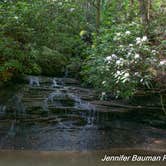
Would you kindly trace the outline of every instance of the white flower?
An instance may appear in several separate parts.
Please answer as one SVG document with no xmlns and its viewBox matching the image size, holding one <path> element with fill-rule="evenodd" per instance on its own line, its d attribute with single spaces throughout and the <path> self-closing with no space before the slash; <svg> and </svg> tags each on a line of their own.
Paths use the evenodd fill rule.
<svg viewBox="0 0 166 166">
<path fill-rule="evenodd" d="M 105 96 L 106 94 L 106 92 L 102 92 L 102 96 Z"/>
<path fill-rule="evenodd" d="M 143 78 L 139 81 L 142 83 L 143 83 L 144 79 Z"/>
<path fill-rule="evenodd" d="M 103 81 L 102 83 L 103 85 L 106 84 L 106 81 Z"/>
<path fill-rule="evenodd" d="M 114 75 L 114 77 L 118 78 L 119 80 L 122 74 L 123 76 L 123 71 L 120 71 L 118 69 Z"/>
<path fill-rule="evenodd" d="M 143 42 L 147 41 L 148 37 L 147 39 L 147 36 L 143 36 L 142 40 Z"/>
<path fill-rule="evenodd" d="M 128 52 L 126 56 L 127 57 L 129 58 L 132 54 L 132 52 Z"/>
<path fill-rule="evenodd" d="M 106 97 L 106 92 L 102 92 L 101 95 L 100 100 L 104 100 Z"/>
<path fill-rule="evenodd" d="M 75 9 L 76 8 L 70 8 L 70 12 L 73 12 Z"/>
<path fill-rule="evenodd" d="M 18 17 L 18 16 L 14 16 L 14 17 L 17 21 Z"/>
<path fill-rule="evenodd" d="M 117 58 L 116 54 L 113 54 L 111 55 L 113 59 L 117 59 Z"/>
<path fill-rule="evenodd" d="M 141 41 L 141 39 L 142 38 L 138 37 L 137 36 L 136 41 Z"/>
<path fill-rule="evenodd" d="M 134 75 L 136 76 L 140 76 L 139 72 L 135 72 Z"/>
<path fill-rule="evenodd" d="M 108 56 L 104 59 L 109 62 L 110 61 L 112 60 L 112 56 Z"/>
<path fill-rule="evenodd" d="M 117 90 L 117 94 L 120 94 L 120 92 L 121 91 Z"/>
<path fill-rule="evenodd" d="M 140 57 L 140 55 L 139 54 L 135 54 L 134 58 L 137 59 L 141 58 Z"/>
<path fill-rule="evenodd" d="M 121 58 L 120 59 L 116 61 L 116 65 L 122 66 L 124 64 L 124 60 L 125 59 Z"/>
<path fill-rule="evenodd" d="M 136 39 L 136 44 L 140 44 L 141 43 L 141 39 L 142 38 L 138 37 Z"/>
<path fill-rule="evenodd" d="M 124 83 L 129 80 L 130 75 L 127 71 L 122 78 L 122 82 Z"/>
<path fill-rule="evenodd" d="M 124 74 L 124 78 L 128 78 L 130 75 L 128 72 Z"/>
<path fill-rule="evenodd" d="M 133 47 L 133 44 L 129 44 L 129 47 Z"/>
<path fill-rule="evenodd" d="M 122 61 L 118 60 L 116 62 L 117 65 L 121 64 L 121 62 Z"/>
<path fill-rule="evenodd" d="M 117 71 L 116 74 L 119 75 L 122 73 L 119 71 Z"/>
<path fill-rule="evenodd" d="M 136 44 L 141 44 L 146 41 L 148 40 L 147 36 L 143 36 L 142 39 L 139 37 L 136 38 Z"/>
<path fill-rule="evenodd" d="M 152 50 L 152 54 L 156 55 L 155 54 L 158 52 L 156 50 Z"/>
<path fill-rule="evenodd" d="M 161 66 L 166 65 L 166 59 L 165 59 L 161 61 L 160 61 L 159 65 Z"/>
<path fill-rule="evenodd" d="M 115 41 L 121 40 L 120 39 L 120 37 L 115 36 L 113 39 Z"/>
<path fill-rule="evenodd" d="M 120 31 L 119 33 L 116 33 L 116 36 L 121 36 L 121 35 Z"/>
<path fill-rule="evenodd" d="M 130 31 L 126 31 L 125 33 L 126 35 L 130 35 L 132 33 Z"/>
</svg>

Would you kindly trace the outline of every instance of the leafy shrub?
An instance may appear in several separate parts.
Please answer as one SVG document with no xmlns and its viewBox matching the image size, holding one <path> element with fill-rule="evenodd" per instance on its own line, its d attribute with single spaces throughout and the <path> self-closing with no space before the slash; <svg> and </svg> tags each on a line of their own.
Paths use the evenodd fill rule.
<svg viewBox="0 0 166 166">
<path fill-rule="evenodd" d="M 92 47 L 87 52 L 89 56 L 84 66 L 83 74 L 87 76 L 85 78 L 87 82 L 93 84 L 97 88 L 101 90 L 101 91 L 110 92 L 118 96 L 128 97 L 133 95 L 138 87 L 143 85 L 149 88 L 153 85 L 151 82 L 157 73 L 156 68 L 157 70 L 157 64 L 159 64 L 158 55 L 157 57 L 158 51 L 150 45 L 150 42 L 147 36 L 143 36 L 143 31 L 141 25 L 135 22 L 128 24 L 121 24 L 111 27 L 111 29 L 107 29 L 103 30 L 99 37 L 97 37 Z"/>
<path fill-rule="evenodd" d="M 0 65 L 1 63 L 0 70 L 1 80 L 9 80 L 19 74 L 39 74 L 41 73 L 47 75 L 61 75 L 64 71 L 64 67 L 66 64 L 66 59 L 69 59 L 74 56 L 79 56 L 84 48 L 84 44 L 81 39 L 79 35 L 80 30 L 85 28 L 85 19 L 81 16 L 83 12 L 76 2 L 66 1 L 58 2 L 60 1 L 38 1 L 34 0 L 30 1 L 18 0 L 16 1 L 4 1 L 0 2 Z"/>
<path fill-rule="evenodd" d="M 58 52 L 47 47 L 43 47 L 41 52 L 40 55 L 39 57 L 38 55 L 37 62 L 40 67 L 41 67 L 42 73 L 43 75 L 52 76 L 58 76 L 62 75 L 63 72 L 64 74 L 66 63 L 67 65 L 67 60 L 65 56 L 64 56 Z"/>
</svg>

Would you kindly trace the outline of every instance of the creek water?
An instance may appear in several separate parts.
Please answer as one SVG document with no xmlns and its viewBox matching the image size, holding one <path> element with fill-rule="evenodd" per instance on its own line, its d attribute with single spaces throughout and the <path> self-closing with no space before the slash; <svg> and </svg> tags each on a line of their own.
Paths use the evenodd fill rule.
<svg viewBox="0 0 166 166">
<path fill-rule="evenodd" d="M 102 101 L 98 100 L 98 96 L 94 90 L 81 87 L 77 81 L 69 78 L 53 78 L 29 76 L 26 79 L 26 83 L 21 85 L 11 93 L 11 90 L 5 90 L 1 91 L 0 110 L 0 149 L 7 150 L 27 150 L 50 151 L 74 151 L 85 152 L 109 150 L 116 148 L 126 149 L 138 149 L 147 150 L 166 151 L 166 143 L 165 118 L 160 118 L 159 120 L 154 116 L 148 116 L 155 112 L 163 114 L 159 108 L 147 107 L 147 111 L 144 107 L 134 107 L 131 105 L 121 105 L 114 103 L 111 101 Z"/>
</svg>

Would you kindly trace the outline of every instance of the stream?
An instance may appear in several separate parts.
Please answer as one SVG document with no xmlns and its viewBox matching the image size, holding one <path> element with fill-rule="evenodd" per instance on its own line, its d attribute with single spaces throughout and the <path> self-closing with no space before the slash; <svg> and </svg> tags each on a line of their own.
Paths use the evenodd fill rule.
<svg viewBox="0 0 166 166">
<path fill-rule="evenodd" d="M 50 151 L 91 151 L 106 150 L 108 151 L 115 148 L 142 149 L 147 150 L 166 151 L 166 122 L 160 107 L 154 107 L 152 104 L 147 107 L 143 107 L 146 105 L 137 105 L 122 103 L 113 100 L 109 101 L 100 101 L 96 92 L 92 89 L 83 88 L 78 81 L 70 78 L 56 78 L 31 76 L 27 76 L 25 80 L 25 84 L 20 85 L 11 92 L 11 90 L 4 90 L 0 92 L 0 149 L 7 150 L 27 150 Z M 161 111 L 161 117 L 157 120 L 155 112 L 159 114 Z"/>
</svg>

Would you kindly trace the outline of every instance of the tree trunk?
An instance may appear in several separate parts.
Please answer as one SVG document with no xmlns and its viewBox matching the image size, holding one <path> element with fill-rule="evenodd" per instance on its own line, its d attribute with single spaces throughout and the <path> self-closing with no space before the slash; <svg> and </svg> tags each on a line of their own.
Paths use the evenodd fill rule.
<svg viewBox="0 0 166 166">
<path fill-rule="evenodd" d="M 144 25 L 148 25 L 148 8 L 149 0 L 137 0 L 139 1 L 140 11 L 141 16 L 141 20 Z"/>
<path fill-rule="evenodd" d="M 131 0 L 130 2 L 132 7 L 134 4 L 134 0 Z"/>
<path fill-rule="evenodd" d="M 137 0 L 139 1 L 140 11 L 141 17 L 141 21 L 144 27 L 145 33 L 148 37 L 148 26 L 149 22 L 150 14 L 151 0 Z"/>
<path fill-rule="evenodd" d="M 146 5 L 148 5 L 147 10 L 147 16 L 149 22 L 150 19 L 150 12 L 152 8 L 152 0 L 148 0 L 148 4 Z"/>
<path fill-rule="evenodd" d="M 98 33 L 100 26 L 101 12 L 101 0 L 97 0 L 96 9 L 96 30 Z"/>
</svg>

